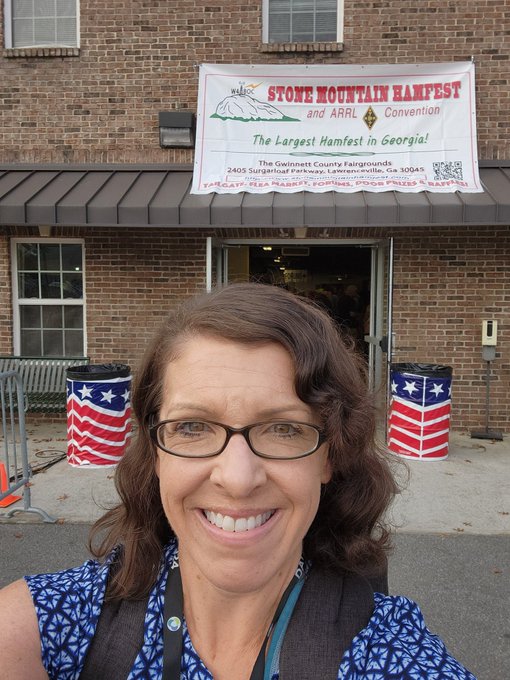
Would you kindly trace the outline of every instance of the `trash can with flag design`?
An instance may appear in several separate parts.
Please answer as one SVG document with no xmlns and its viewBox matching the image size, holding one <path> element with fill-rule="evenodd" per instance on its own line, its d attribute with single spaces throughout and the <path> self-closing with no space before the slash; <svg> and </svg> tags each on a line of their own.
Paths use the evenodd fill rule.
<svg viewBox="0 0 510 680">
<path fill-rule="evenodd" d="M 448 457 L 451 408 L 451 395 L 452 367 L 432 364 L 398 363 L 391 365 L 390 376 L 391 394 L 388 435 L 388 446 L 391 451 L 405 458 L 424 460 L 440 460 Z"/>
<path fill-rule="evenodd" d="M 68 441 L 67 456 L 68 463 L 77 467 L 86 466 L 91 467 L 116 465 L 122 457 L 131 433 L 131 411 L 130 402 L 131 372 L 129 366 L 122 364 L 105 364 L 73 366 L 66 371 L 67 401 L 67 437 Z"/>
</svg>

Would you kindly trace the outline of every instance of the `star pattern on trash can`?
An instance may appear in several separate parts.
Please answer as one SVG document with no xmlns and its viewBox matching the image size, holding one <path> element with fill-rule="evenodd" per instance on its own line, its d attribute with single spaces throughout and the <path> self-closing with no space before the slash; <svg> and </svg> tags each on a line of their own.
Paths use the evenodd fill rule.
<svg viewBox="0 0 510 680">
<path fill-rule="evenodd" d="M 409 395 L 412 395 L 413 393 L 418 391 L 418 389 L 416 386 L 416 381 L 405 381 L 405 386 L 403 387 L 403 391 L 405 391 L 409 393 Z"/>
<path fill-rule="evenodd" d="M 90 397 L 92 394 L 92 389 L 87 386 L 84 384 L 82 388 L 79 390 L 77 391 L 81 394 L 81 398 L 84 399 L 86 397 Z"/>
<path fill-rule="evenodd" d="M 110 405 L 114 397 L 113 391 L 111 389 L 105 392 L 101 392 L 102 396 L 101 402 L 102 401 L 107 401 Z"/>
</svg>

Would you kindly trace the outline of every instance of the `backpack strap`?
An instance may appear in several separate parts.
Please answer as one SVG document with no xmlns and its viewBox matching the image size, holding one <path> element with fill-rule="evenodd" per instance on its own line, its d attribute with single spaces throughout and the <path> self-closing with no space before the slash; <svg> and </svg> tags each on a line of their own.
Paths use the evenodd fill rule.
<svg viewBox="0 0 510 680">
<path fill-rule="evenodd" d="M 289 622 L 280 654 L 280 680 L 336 680 L 341 658 L 351 644 L 353 639 L 367 624 L 374 610 L 374 587 L 369 579 L 353 574 L 333 574 L 319 568 L 312 568 L 304 585 Z M 373 579 L 374 584 L 379 592 L 387 590 L 387 574 L 383 574 Z"/>
<path fill-rule="evenodd" d="M 79 680 L 126 680 L 143 643 L 144 635 L 144 623 L 148 602 L 148 597 L 141 600 L 123 600 L 108 601 L 103 604 L 95 634 L 90 645 Z"/>
</svg>

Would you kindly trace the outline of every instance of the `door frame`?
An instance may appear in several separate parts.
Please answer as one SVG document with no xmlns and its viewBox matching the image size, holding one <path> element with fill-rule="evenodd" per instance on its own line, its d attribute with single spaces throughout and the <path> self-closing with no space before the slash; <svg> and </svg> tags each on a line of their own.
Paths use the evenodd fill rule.
<svg viewBox="0 0 510 680">
<path fill-rule="evenodd" d="M 364 247 L 371 248 L 370 323 L 370 333 L 365 338 L 369 345 L 369 387 L 387 399 L 389 384 L 389 370 L 392 355 L 393 255 L 393 237 L 364 239 L 346 238 L 331 238 L 326 239 L 316 238 L 278 238 L 274 237 L 262 238 L 224 238 L 207 236 L 206 253 L 206 290 L 211 291 L 213 284 L 213 264 L 216 272 L 216 280 L 219 286 L 228 284 L 228 247 L 266 245 L 281 246 L 286 244 L 293 245 L 344 247 Z M 386 366 L 384 366 L 384 353 L 380 343 L 385 340 L 387 349 L 386 356 Z M 386 373 L 385 385 L 383 383 L 384 373 Z"/>
</svg>

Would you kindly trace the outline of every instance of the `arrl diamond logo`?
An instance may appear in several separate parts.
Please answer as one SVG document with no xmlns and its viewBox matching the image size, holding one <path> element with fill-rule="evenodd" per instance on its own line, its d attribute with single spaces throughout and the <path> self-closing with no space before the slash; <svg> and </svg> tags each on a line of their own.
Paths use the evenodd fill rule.
<svg viewBox="0 0 510 680">
<path fill-rule="evenodd" d="M 377 120 L 377 117 L 375 113 L 371 107 L 369 107 L 363 117 L 363 119 L 369 130 L 371 130 Z"/>
</svg>

